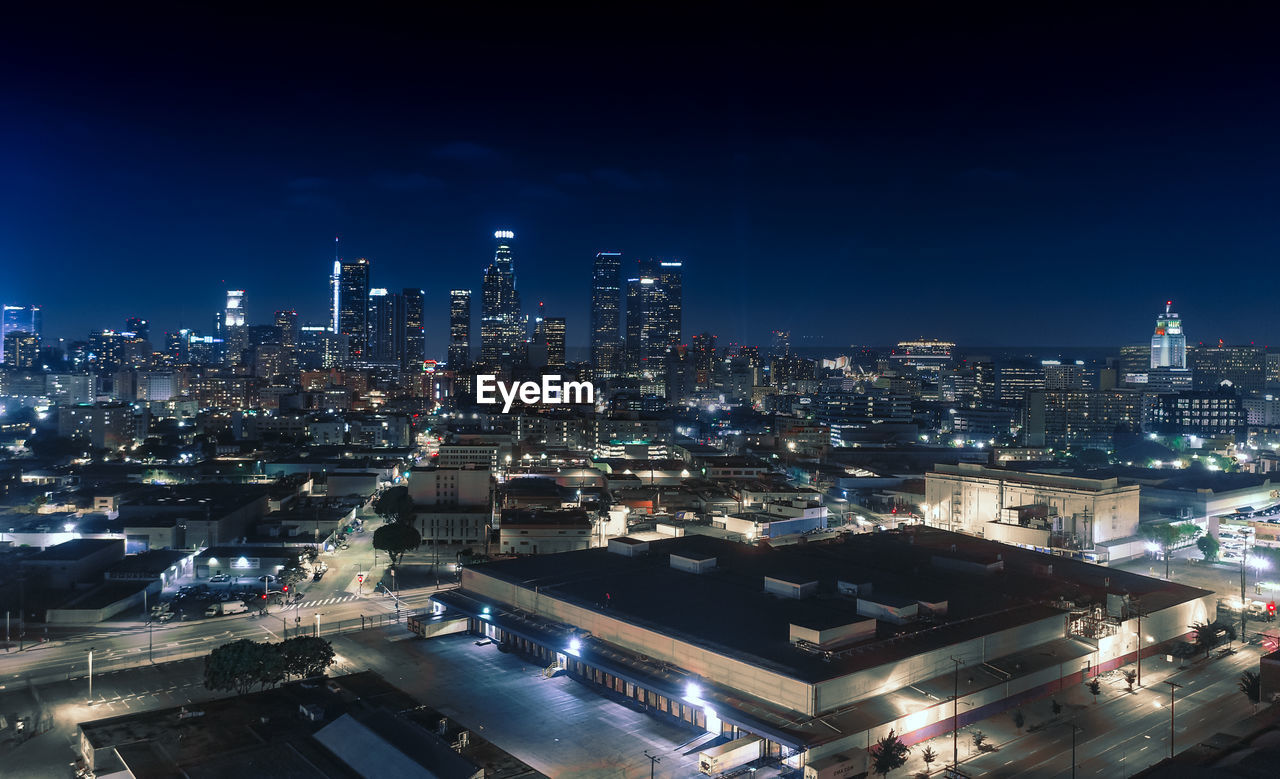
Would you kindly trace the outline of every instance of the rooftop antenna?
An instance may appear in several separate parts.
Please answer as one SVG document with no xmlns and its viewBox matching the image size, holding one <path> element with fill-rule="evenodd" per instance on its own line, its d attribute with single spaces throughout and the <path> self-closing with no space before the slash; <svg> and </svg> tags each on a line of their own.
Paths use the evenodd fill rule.
<svg viewBox="0 0 1280 779">
<path fill-rule="evenodd" d="M 1167 301 L 1166 304 L 1166 316 L 1170 313 L 1172 301 Z"/>
</svg>

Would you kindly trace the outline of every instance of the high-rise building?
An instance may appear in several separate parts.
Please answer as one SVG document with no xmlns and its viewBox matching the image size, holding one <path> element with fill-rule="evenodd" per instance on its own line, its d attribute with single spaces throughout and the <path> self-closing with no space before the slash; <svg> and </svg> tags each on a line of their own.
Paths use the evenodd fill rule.
<svg viewBox="0 0 1280 779">
<path fill-rule="evenodd" d="M 32 369 L 36 367 L 40 349 L 40 337 L 24 331 L 16 330 L 4 334 L 4 353 L 3 364 L 7 367 L 21 369 Z"/>
<path fill-rule="evenodd" d="M 125 324 L 125 331 L 134 333 L 139 338 L 145 340 L 150 340 L 149 324 L 147 320 L 136 317 L 131 317 L 126 319 Z"/>
<path fill-rule="evenodd" d="M 595 257 L 592 277 L 591 340 L 590 344 L 592 365 L 598 371 L 607 375 L 622 370 L 621 293 L 621 252 L 599 252 Z"/>
<path fill-rule="evenodd" d="M 471 357 L 470 346 L 471 314 L 471 290 L 458 289 L 450 291 L 450 334 L 447 358 L 448 366 L 454 370 L 460 370 L 470 365 Z"/>
<path fill-rule="evenodd" d="M 400 294 L 390 293 L 386 288 L 375 288 L 370 290 L 368 302 L 367 329 L 367 340 L 362 362 L 366 364 L 377 364 L 382 365 L 399 364 L 403 334 L 403 300 Z"/>
<path fill-rule="evenodd" d="M 297 312 L 292 310 L 275 311 L 275 326 L 278 332 L 279 345 L 289 352 L 296 352 L 298 346 L 299 326 Z"/>
<path fill-rule="evenodd" d="M 699 389 L 705 388 L 710 385 L 715 373 L 716 351 L 716 336 L 709 333 L 704 333 L 692 337 L 692 357 L 696 384 Z"/>
<path fill-rule="evenodd" d="M 335 236 L 334 241 L 334 257 L 332 273 L 329 278 L 329 291 L 328 298 L 329 310 L 328 325 L 332 332 L 336 333 L 340 331 L 340 307 L 342 272 L 338 249 L 339 237 Z"/>
<path fill-rule="evenodd" d="M 126 338 L 120 333 L 113 330 L 92 331 L 89 335 L 88 367 L 97 373 L 116 371 L 123 364 Z"/>
<path fill-rule="evenodd" d="M 520 303 L 513 266 L 512 247 L 514 232 L 506 230 L 501 230 L 494 233 L 497 244 L 493 261 L 485 271 L 482 289 L 481 358 L 484 363 L 491 366 L 516 362 L 521 352 L 525 336 Z"/>
<path fill-rule="evenodd" d="M 561 317 L 549 317 L 543 321 L 543 329 L 546 345 L 547 363 L 548 367 L 562 367 L 566 365 L 566 332 L 565 319 Z"/>
<path fill-rule="evenodd" d="M 368 319 L 370 288 L 369 280 L 370 262 L 363 257 L 350 262 L 338 262 L 337 305 L 337 332 L 348 339 L 348 362 L 358 362 L 363 361 L 368 338 Z"/>
<path fill-rule="evenodd" d="M 0 363 L 4 362 L 4 337 L 11 332 L 23 332 L 36 336 L 38 340 L 42 335 L 42 310 L 40 306 L 28 305 L 4 305 L 0 312 Z"/>
<path fill-rule="evenodd" d="M 327 326 L 312 325 L 301 327 L 299 331 L 299 341 L 298 360 L 300 368 L 304 370 L 328 369 L 340 367 L 348 360 L 348 350 L 346 344 L 346 336 L 334 332 Z"/>
<path fill-rule="evenodd" d="M 223 325 L 225 332 L 224 339 L 226 346 L 227 361 L 234 366 L 242 363 L 244 350 L 248 348 L 248 332 L 246 327 L 245 306 L 245 290 L 228 290 L 227 294 Z"/>
<path fill-rule="evenodd" d="M 649 259 L 639 262 L 639 274 L 627 281 L 626 343 L 630 367 L 636 370 L 662 372 L 669 354 L 680 345 L 682 326 L 682 263 Z"/>
<path fill-rule="evenodd" d="M 1190 361 L 1193 375 L 1194 390 L 1215 390 L 1227 382 L 1243 397 L 1256 397 L 1264 394 L 1266 383 L 1266 352 L 1264 347 L 1249 345 L 1226 345 L 1220 342 L 1212 346 L 1197 346 L 1191 353 Z"/>
<path fill-rule="evenodd" d="M 1163 315 L 1158 316 L 1151 344 L 1150 368 L 1172 368 L 1181 369 L 1187 367 L 1186 352 L 1186 338 L 1179 315 L 1171 312 L 1172 301 L 1168 301 Z"/>
<path fill-rule="evenodd" d="M 406 288 L 402 290 L 403 316 L 400 321 L 403 325 L 401 367 L 405 369 L 422 370 L 425 354 L 424 295 L 423 290 L 419 289 Z"/>
</svg>

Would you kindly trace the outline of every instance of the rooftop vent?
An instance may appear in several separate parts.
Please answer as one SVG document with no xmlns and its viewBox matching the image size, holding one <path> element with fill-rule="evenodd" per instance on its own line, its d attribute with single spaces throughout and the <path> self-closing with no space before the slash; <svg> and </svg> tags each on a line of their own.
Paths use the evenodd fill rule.
<svg viewBox="0 0 1280 779">
<path fill-rule="evenodd" d="M 764 588 L 766 592 L 782 597 L 797 599 L 803 599 L 816 593 L 818 586 L 818 582 L 802 576 L 764 576 Z"/>
<path fill-rule="evenodd" d="M 717 557 L 698 553 L 678 554 L 674 553 L 669 555 L 670 567 L 674 569 L 696 574 L 702 574 L 715 568 L 717 564 Z"/>
<path fill-rule="evenodd" d="M 609 540 L 608 551 L 612 553 L 630 557 L 642 556 L 648 552 L 649 546 L 649 542 L 627 537 L 614 538 Z"/>
</svg>

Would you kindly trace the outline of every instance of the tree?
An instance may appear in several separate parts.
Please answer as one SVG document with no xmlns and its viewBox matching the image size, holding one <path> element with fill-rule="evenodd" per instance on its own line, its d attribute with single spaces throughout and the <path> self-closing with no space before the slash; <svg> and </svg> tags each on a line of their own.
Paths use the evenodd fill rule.
<svg viewBox="0 0 1280 779">
<path fill-rule="evenodd" d="M 971 739 L 975 749 L 982 751 L 987 737 L 983 731 L 979 730 L 974 730 L 971 735 Z"/>
<path fill-rule="evenodd" d="M 1020 732 L 1025 724 L 1025 717 L 1020 709 L 1014 712 L 1012 716 L 1013 723 L 1015 724 L 1016 729 Z"/>
<path fill-rule="evenodd" d="M 1236 636 L 1235 626 L 1215 621 L 1207 624 L 1201 622 L 1193 623 L 1190 627 L 1195 634 L 1192 642 L 1193 652 L 1201 652 L 1207 657 L 1212 650 L 1223 643 L 1227 643 L 1234 640 Z"/>
<path fill-rule="evenodd" d="M 1245 671 L 1240 677 L 1238 685 L 1239 690 L 1246 696 L 1253 706 L 1255 713 L 1262 696 L 1261 681 L 1260 676 L 1258 672 L 1250 671 Z"/>
<path fill-rule="evenodd" d="M 277 575 L 281 585 L 288 586 L 295 586 L 308 578 L 308 574 L 301 566 L 301 559 L 295 555 L 284 566 Z"/>
<path fill-rule="evenodd" d="M 245 639 L 241 639 L 217 647 L 206 656 L 204 685 L 207 689 L 233 691 L 242 694 L 247 693 L 256 684 L 262 688 L 279 683 L 284 677 L 284 663 L 276 646 L 269 644 L 262 644 Z"/>
<path fill-rule="evenodd" d="M 1136 671 L 1132 670 L 1125 670 L 1123 674 L 1129 694 L 1134 692 L 1133 687 L 1136 681 L 1137 677 Z"/>
<path fill-rule="evenodd" d="M 405 486 L 396 486 L 383 491 L 375 500 L 373 506 L 373 511 L 389 523 L 412 522 L 414 503 Z"/>
<path fill-rule="evenodd" d="M 322 674 L 334 661 L 335 653 L 329 641 L 319 637 L 303 635 L 285 640 L 278 645 L 280 654 L 283 660 L 284 670 L 287 676 L 305 678 Z"/>
<path fill-rule="evenodd" d="M 1056 716 L 1061 714 L 1063 708 L 1061 704 L 1055 699 L 1051 699 L 1051 707 L 1052 713 Z"/>
<path fill-rule="evenodd" d="M 936 752 L 930 747 L 926 746 L 926 747 L 921 754 L 921 758 L 925 764 L 927 773 L 931 770 L 931 763 L 936 761 L 938 756 Z"/>
<path fill-rule="evenodd" d="M 870 749 L 872 760 L 872 769 L 874 773 L 883 776 L 906 764 L 909 747 L 899 740 L 892 729 L 887 736 L 881 739 Z"/>
<path fill-rule="evenodd" d="M 398 522 L 391 522 L 380 527 L 374 532 L 372 544 L 375 549 L 386 552 L 390 558 L 393 569 L 398 564 L 406 551 L 418 548 L 421 543 L 421 534 L 409 524 Z"/>
<path fill-rule="evenodd" d="M 1100 693 L 1100 683 L 1099 679 L 1095 677 L 1086 684 L 1087 689 L 1094 698 L 1095 706 L 1097 702 L 1097 698 Z"/>
<path fill-rule="evenodd" d="M 1213 561 L 1217 559 L 1220 549 L 1220 542 L 1211 535 L 1205 535 L 1197 540 L 1196 545 L 1201 552 L 1205 561 Z"/>
</svg>

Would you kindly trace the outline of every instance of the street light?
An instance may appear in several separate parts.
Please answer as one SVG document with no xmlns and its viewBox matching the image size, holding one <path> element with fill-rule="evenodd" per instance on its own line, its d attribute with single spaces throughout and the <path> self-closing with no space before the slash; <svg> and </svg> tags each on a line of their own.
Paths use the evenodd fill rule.
<svg viewBox="0 0 1280 779">
<path fill-rule="evenodd" d="M 88 679 L 89 689 L 88 704 L 93 705 L 93 654 L 95 650 L 95 647 L 91 647 L 87 650 L 88 654 Z"/>
<path fill-rule="evenodd" d="M 1170 749 L 1169 756 L 1171 759 L 1174 755 L 1174 709 L 1175 701 L 1174 697 L 1176 689 L 1182 687 L 1182 685 L 1173 681 L 1165 680 L 1164 683 L 1170 685 Z"/>
<path fill-rule="evenodd" d="M 315 629 L 315 634 L 318 639 L 320 631 L 321 616 L 321 612 L 316 612 L 314 615 L 316 624 Z"/>
</svg>

